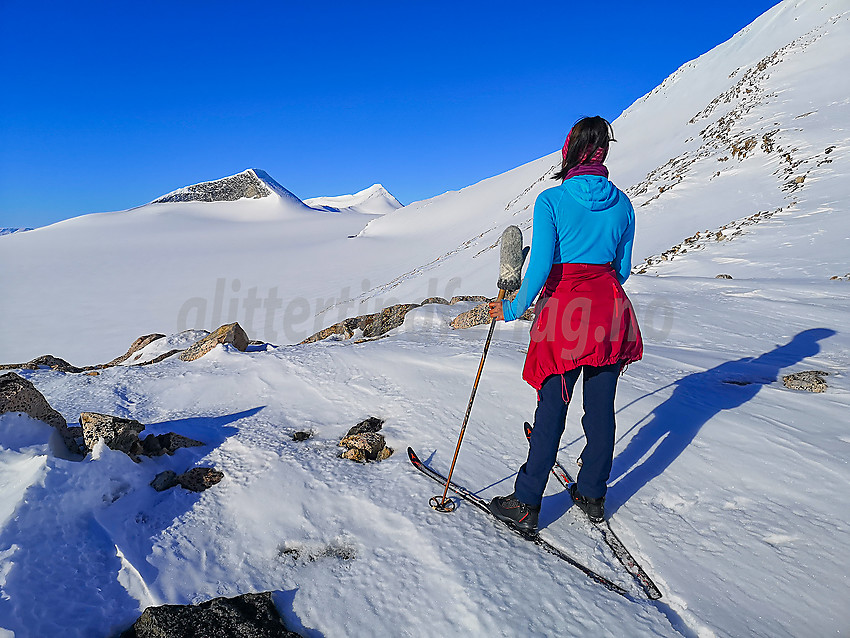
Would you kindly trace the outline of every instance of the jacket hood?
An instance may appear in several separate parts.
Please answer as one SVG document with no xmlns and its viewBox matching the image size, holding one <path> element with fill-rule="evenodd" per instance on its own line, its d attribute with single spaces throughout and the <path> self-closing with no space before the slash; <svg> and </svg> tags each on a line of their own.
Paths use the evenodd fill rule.
<svg viewBox="0 0 850 638">
<path fill-rule="evenodd" d="M 607 178 L 599 176 L 581 175 L 566 180 L 563 185 L 567 192 L 580 203 L 592 210 L 603 210 L 609 208 L 617 203 L 619 199 L 619 190 Z"/>
</svg>

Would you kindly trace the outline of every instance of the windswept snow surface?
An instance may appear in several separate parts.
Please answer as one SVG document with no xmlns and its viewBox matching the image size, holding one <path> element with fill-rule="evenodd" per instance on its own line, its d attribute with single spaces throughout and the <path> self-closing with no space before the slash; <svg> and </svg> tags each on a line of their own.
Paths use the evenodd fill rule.
<svg viewBox="0 0 850 638">
<path fill-rule="evenodd" d="M 663 600 L 648 603 L 552 481 L 540 519 L 545 538 L 631 590 L 631 598 L 619 598 L 462 503 L 453 515 L 436 514 L 426 503 L 440 489 L 412 468 L 403 454 L 408 444 L 439 471 L 447 471 L 488 328 L 451 332 L 447 321 L 472 304 L 422 306 L 386 338 L 368 342 L 336 341 L 293 345 L 316 330 L 349 316 L 437 295 L 494 294 L 500 233 L 513 222 L 530 236 L 533 201 L 549 184 L 557 153 L 477 184 L 384 214 L 323 212 L 277 196 L 234 201 L 152 204 L 128 211 L 85 216 L 0 240 L 0 362 L 24 361 L 48 352 L 80 365 L 111 360 L 141 334 L 168 333 L 129 361 L 93 377 L 45 370 L 21 371 L 71 423 L 85 410 L 139 419 L 154 433 L 176 431 L 207 444 L 139 463 L 101 446 L 81 461 L 69 460 L 52 428 L 21 415 L 0 415 L 0 636 L 111 636 L 130 625 L 145 607 L 270 589 L 291 626 L 306 636 L 469 635 L 755 636 L 774 637 L 842 635 L 850 626 L 846 597 L 850 567 L 850 441 L 846 416 L 850 407 L 847 240 L 850 10 L 844 0 L 784 1 L 725 43 L 675 73 L 616 120 L 611 176 L 635 202 L 638 222 L 635 261 L 644 272 L 626 283 L 646 338 L 645 360 L 630 366 L 617 391 L 618 440 L 607 505 L 613 526 L 663 590 Z M 520 425 L 533 417 L 535 393 L 520 380 L 529 327 L 519 322 L 496 329 L 454 478 L 486 498 L 508 493 L 527 446 Z M 197 361 L 133 367 L 224 323 L 235 320 L 266 344 L 242 353 L 222 346 Z M 361 465 L 339 459 L 336 443 L 350 426 L 371 415 L 386 419 L 384 434 L 396 453 L 383 463 Z M 147 484 L 159 471 L 214 464 L 226 478 L 206 493 L 154 492 Z M 808 369 L 829 371 L 823 395 L 784 389 L 781 375 Z M 559 456 L 569 467 L 583 446 L 577 395 Z M 315 433 L 306 443 L 291 440 L 298 429 Z"/>
</svg>

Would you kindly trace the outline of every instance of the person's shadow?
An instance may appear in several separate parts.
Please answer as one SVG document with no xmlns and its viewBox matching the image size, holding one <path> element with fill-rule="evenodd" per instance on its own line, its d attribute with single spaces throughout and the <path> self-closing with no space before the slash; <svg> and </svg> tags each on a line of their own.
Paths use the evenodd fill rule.
<svg viewBox="0 0 850 638">
<path fill-rule="evenodd" d="M 686 376 L 676 382 L 674 393 L 647 416 L 651 419 L 632 437 L 625 449 L 615 456 L 606 499 L 606 512 L 613 513 L 650 481 L 662 474 L 691 443 L 703 425 L 720 411 L 737 408 L 753 398 L 763 385 L 776 381 L 781 370 L 820 352 L 819 341 L 836 334 L 833 329 L 817 328 L 800 332 L 791 341 L 757 357 L 747 357 L 727 362 L 708 370 Z M 646 459 L 640 460 L 658 444 Z"/>
</svg>

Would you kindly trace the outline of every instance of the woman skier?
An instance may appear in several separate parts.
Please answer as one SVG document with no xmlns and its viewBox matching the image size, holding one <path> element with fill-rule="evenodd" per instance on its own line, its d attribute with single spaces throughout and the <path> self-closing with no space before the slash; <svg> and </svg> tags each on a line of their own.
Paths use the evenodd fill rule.
<svg viewBox="0 0 850 638">
<path fill-rule="evenodd" d="M 642 358 L 642 341 L 633 309 L 621 285 L 630 275 L 632 245 L 635 228 L 634 210 L 627 196 L 610 182 L 604 162 L 614 135 L 610 124 L 600 116 L 582 118 L 572 128 L 563 147 L 561 169 L 553 176 L 563 184 L 543 191 L 536 200 L 533 216 L 533 242 L 525 277 L 514 301 L 490 302 L 490 316 L 498 320 L 511 321 L 522 315 L 542 289 L 536 308 L 529 347 L 522 378 L 538 391 L 538 400 L 527 460 L 519 470 L 512 495 L 493 498 L 489 506 L 494 515 L 525 533 L 536 534 L 542 496 L 564 431 L 567 408 L 577 379 L 583 371 L 583 427 L 586 439 L 576 484 L 571 485 L 570 494 L 577 505 L 596 523 L 604 519 L 604 498 L 612 465 L 615 434 L 614 399 L 618 377 L 626 365 Z"/>
</svg>

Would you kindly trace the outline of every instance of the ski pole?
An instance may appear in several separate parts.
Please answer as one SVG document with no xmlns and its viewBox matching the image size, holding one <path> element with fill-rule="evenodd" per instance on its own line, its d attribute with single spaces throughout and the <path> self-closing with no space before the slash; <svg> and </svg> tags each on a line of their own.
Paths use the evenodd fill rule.
<svg viewBox="0 0 850 638">
<path fill-rule="evenodd" d="M 489 347 L 495 328 L 497 319 L 493 318 L 491 322 L 488 335 L 485 343 L 484 348 L 463 421 L 453 458 L 448 475 L 445 488 L 441 497 L 435 496 L 430 499 L 429 503 L 432 508 L 438 511 L 445 512 L 450 512 L 455 509 L 455 505 L 454 501 L 447 499 L 448 488 L 457 459 L 469 418 Z M 506 291 L 500 290 L 496 301 L 500 302 L 504 299 Z"/>
<path fill-rule="evenodd" d="M 504 300 L 507 292 L 519 289 L 520 285 L 522 267 L 527 250 L 522 248 L 522 234 L 518 226 L 508 226 L 501 236 L 500 259 L 500 274 L 498 282 L 499 293 L 497 298 L 497 302 Z M 439 496 L 432 497 L 429 501 L 429 505 L 434 509 L 441 512 L 452 512 L 455 508 L 455 502 L 447 498 L 447 494 L 467 425 L 478 386 L 497 320 L 493 318 L 491 322 L 488 334 L 463 421 L 443 494 Z"/>
</svg>

